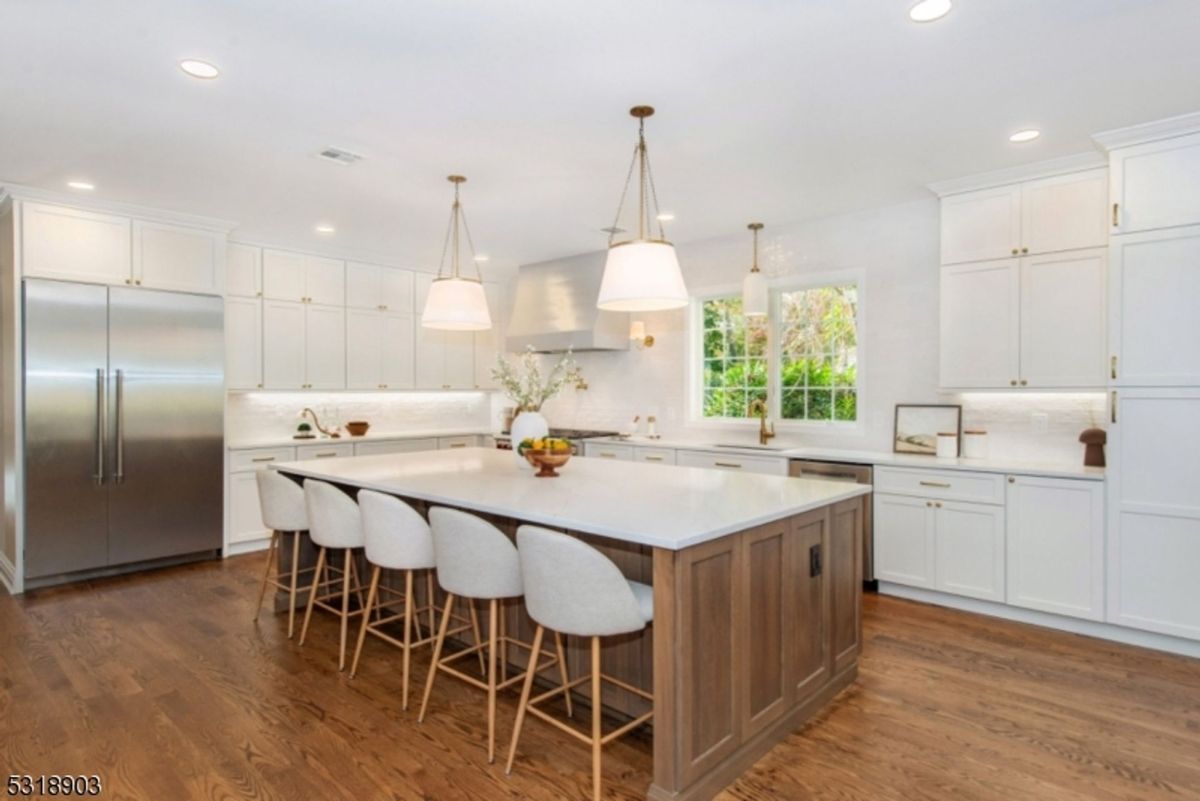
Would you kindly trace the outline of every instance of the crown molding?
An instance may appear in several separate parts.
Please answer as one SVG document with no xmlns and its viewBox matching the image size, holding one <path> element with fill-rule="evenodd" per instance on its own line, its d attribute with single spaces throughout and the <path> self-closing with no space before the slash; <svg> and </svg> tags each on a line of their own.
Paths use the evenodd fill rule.
<svg viewBox="0 0 1200 801">
<path fill-rule="evenodd" d="M 1099 151 L 1091 151 L 1070 156 L 1030 163 L 928 184 L 927 188 L 939 197 L 1023 182 L 1024 181 L 1083 171 L 1107 166 L 1107 160 L 1104 154 Z"/>
<path fill-rule="evenodd" d="M 0 181 L 0 200 L 7 198 L 18 201 L 34 201 L 132 217 L 142 220 L 196 228 L 227 234 L 239 225 L 235 222 L 222 219 L 169 211 L 116 201 L 98 200 L 94 198 Z"/>
<path fill-rule="evenodd" d="M 1092 137 L 1099 147 L 1107 151 L 1118 148 L 1182 136 L 1191 134 L 1200 133 L 1200 112 L 1195 112 L 1099 133 Z"/>
</svg>

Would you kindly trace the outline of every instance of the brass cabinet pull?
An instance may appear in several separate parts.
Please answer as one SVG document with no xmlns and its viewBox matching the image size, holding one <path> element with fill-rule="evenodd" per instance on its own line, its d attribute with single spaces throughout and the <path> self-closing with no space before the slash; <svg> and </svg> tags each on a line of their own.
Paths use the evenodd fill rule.
<svg viewBox="0 0 1200 801">
<path fill-rule="evenodd" d="M 921 486 L 949 489 L 952 485 L 949 483 L 935 482 L 923 480 L 919 482 Z"/>
<path fill-rule="evenodd" d="M 339 454 L 336 452 L 327 452 L 323 453 L 314 454 L 316 458 L 326 458 L 337 457 Z"/>
<path fill-rule="evenodd" d="M 268 462 L 272 461 L 277 457 L 273 456 L 262 456 L 260 457 L 252 457 L 252 462 Z"/>
<path fill-rule="evenodd" d="M 1111 393 L 1111 422 L 1116 425 L 1117 422 L 1117 418 L 1118 392 L 1114 390 Z"/>
<path fill-rule="evenodd" d="M 648 455 L 643 458 L 648 461 L 656 462 L 663 461 L 663 457 L 661 456 Z"/>
<path fill-rule="evenodd" d="M 615 458 L 617 454 L 610 452 L 599 452 L 599 456 L 603 458 Z"/>
<path fill-rule="evenodd" d="M 714 462 L 715 466 L 719 467 L 734 468 L 742 468 L 743 465 L 739 463 L 721 462 Z"/>
<path fill-rule="evenodd" d="M 1119 227 L 1119 203 L 1115 202 L 1112 205 L 1112 227 Z"/>
<path fill-rule="evenodd" d="M 1112 355 L 1110 361 L 1110 373 L 1112 379 L 1117 379 L 1118 376 L 1117 371 L 1118 358 L 1116 355 Z"/>
<path fill-rule="evenodd" d="M 452 443 L 447 447 L 452 448 L 465 448 L 467 443 Z"/>
</svg>

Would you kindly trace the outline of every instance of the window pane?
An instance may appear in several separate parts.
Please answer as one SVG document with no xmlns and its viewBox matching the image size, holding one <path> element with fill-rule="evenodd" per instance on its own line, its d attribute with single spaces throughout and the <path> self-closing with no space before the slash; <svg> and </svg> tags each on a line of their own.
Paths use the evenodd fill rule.
<svg viewBox="0 0 1200 801">
<path fill-rule="evenodd" d="M 809 380 L 808 382 L 810 386 L 817 386 L 824 387 L 831 386 L 833 382 L 833 377 L 832 360 L 828 357 L 814 357 L 810 363 Z"/>
<path fill-rule="evenodd" d="M 798 390 L 790 390 L 786 389 L 782 391 L 781 400 L 781 417 L 785 419 L 804 419 L 806 415 L 805 392 Z"/>
<path fill-rule="evenodd" d="M 802 358 L 795 360 L 785 360 L 783 366 L 781 381 L 782 387 L 803 387 L 807 385 L 808 379 L 809 364 L 807 359 Z"/>
<path fill-rule="evenodd" d="M 722 331 L 716 330 L 705 332 L 704 339 L 704 354 L 706 358 L 718 358 L 725 355 L 724 334 Z"/>
<path fill-rule="evenodd" d="M 857 288 L 853 285 L 837 285 L 780 292 L 780 317 L 777 323 L 780 354 L 781 415 L 789 419 L 854 421 L 857 417 Z"/>
<path fill-rule="evenodd" d="M 729 417 L 747 417 L 747 392 L 743 389 L 726 389 L 724 393 L 725 399 L 725 407 L 724 416 Z"/>
<path fill-rule="evenodd" d="M 832 414 L 833 394 L 831 390 L 810 390 L 808 393 L 808 411 L 807 418 L 811 420 L 827 420 L 832 419 Z"/>
<path fill-rule="evenodd" d="M 748 362 L 747 375 L 747 385 L 751 387 L 759 387 L 766 388 L 768 381 L 767 364 L 765 360 L 759 359 L 754 359 Z"/>
<path fill-rule="evenodd" d="M 723 379 L 725 361 L 719 359 L 710 359 L 705 361 L 704 387 L 711 387 L 721 386 Z"/>
<path fill-rule="evenodd" d="M 722 390 L 717 389 L 715 390 L 706 390 L 704 396 L 704 409 L 703 414 L 707 417 L 718 417 L 723 416 L 724 404 L 723 405 L 724 395 Z"/>
<path fill-rule="evenodd" d="M 843 421 L 852 421 L 856 419 L 857 394 L 855 390 L 839 390 L 835 395 L 835 399 L 834 416 L 836 420 Z"/>
</svg>

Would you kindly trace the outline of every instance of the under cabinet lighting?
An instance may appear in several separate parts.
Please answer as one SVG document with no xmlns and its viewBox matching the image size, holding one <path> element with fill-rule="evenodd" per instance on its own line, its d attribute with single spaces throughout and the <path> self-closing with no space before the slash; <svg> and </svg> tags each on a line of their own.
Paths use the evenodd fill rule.
<svg viewBox="0 0 1200 801">
<path fill-rule="evenodd" d="M 665 212 L 657 214 L 656 218 L 658 221 L 665 222 L 673 221 L 675 218 L 675 214 L 668 212 Z"/>
<path fill-rule="evenodd" d="M 201 60 L 191 59 L 186 59 L 179 62 L 179 66 L 186 74 L 199 79 L 207 80 L 216 78 L 221 73 L 215 65 Z"/>
<path fill-rule="evenodd" d="M 1032 141 L 1040 137 L 1041 133 L 1038 129 L 1025 129 L 1016 132 L 1010 135 L 1009 141 L 1015 143 L 1023 143 Z"/>
<path fill-rule="evenodd" d="M 68 188 L 84 191 L 92 191 L 95 189 L 95 185 L 86 181 L 77 180 L 67 181 Z"/>
<path fill-rule="evenodd" d="M 477 263 L 484 263 L 489 261 L 489 256 L 482 254 L 478 254 L 473 257 L 473 260 Z"/>
<path fill-rule="evenodd" d="M 910 8 L 909 14 L 911 21 L 922 23 L 937 20 L 949 13 L 952 8 L 952 0 L 921 0 Z"/>
<path fill-rule="evenodd" d="M 334 226 L 327 224 L 319 224 L 314 227 L 317 234 L 328 235 L 335 233 L 336 230 Z"/>
</svg>

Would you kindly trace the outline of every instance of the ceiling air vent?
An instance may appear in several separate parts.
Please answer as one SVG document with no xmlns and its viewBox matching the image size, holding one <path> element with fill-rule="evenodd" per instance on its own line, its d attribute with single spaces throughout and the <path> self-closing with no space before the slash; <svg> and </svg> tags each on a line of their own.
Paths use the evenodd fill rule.
<svg viewBox="0 0 1200 801">
<path fill-rule="evenodd" d="M 351 165 L 361 160 L 362 156 L 351 152 L 334 147 L 326 147 L 317 154 L 320 158 L 344 165 Z"/>
</svg>

